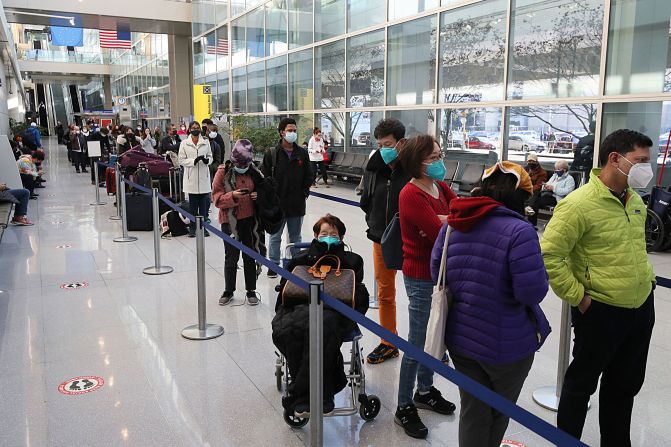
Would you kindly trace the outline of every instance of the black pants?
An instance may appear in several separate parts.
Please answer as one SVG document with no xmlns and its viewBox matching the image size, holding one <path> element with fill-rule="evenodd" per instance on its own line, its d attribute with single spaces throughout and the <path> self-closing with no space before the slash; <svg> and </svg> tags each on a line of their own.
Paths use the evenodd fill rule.
<svg viewBox="0 0 671 447">
<path fill-rule="evenodd" d="M 91 177 L 91 182 L 95 184 L 95 173 L 94 169 L 98 168 L 98 176 L 99 174 L 98 181 L 101 182 L 105 182 L 105 175 L 107 167 L 96 163 L 101 159 L 98 157 L 94 157 L 90 159 Z"/>
<path fill-rule="evenodd" d="M 82 170 L 82 171 L 86 171 L 86 167 L 87 165 L 85 156 L 84 152 L 80 152 L 74 151 L 72 153 L 72 161 L 77 171 Z"/>
<path fill-rule="evenodd" d="M 601 383 L 599 398 L 599 420 L 602 447 L 631 447 L 630 426 L 634 399 L 643 385 L 650 341 L 655 319 L 654 295 L 653 292 L 639 309 L 628 309 L 611 306 L 594 300 L 584 315 L 575 308 L 571 308 L 575 336 L 572 361 L 566 373 L 561 394 L 556 426 L 577 438 L 581 438 L 590 396 L 595 393 L 600 375 Z"/>
<path fill-rule="evenodd" d="M 208 218 L 210 203 L 210 193 L 195 194 L 189 193 L 188 195 L 189 207 L 189 211 L 194 217 L 198 216 L 202 216 L 206 220 Z M 190 222 L 189 229 L 191 233 L 195 234 L 196 228 L 195 222 Z"/>
<path fill-rule="evenodd" d="M 233 293 L 236 289 L 237 266 L 240 255 L 240 250 L 230 244 L 224 243 L 225 249 L 224 277 L 225 279 L 225 291 Z M 254 229 L 254 217 L 237 220 L 237 225 L 238 241 L 248 247 L 253 247 L 254 241 L 253 233 Z M 245 287 L 247 291 L 256 291 L 256 263 L 253 258 L 243 253 L 243 259 L 245 283 Z M 221 231 L 230 236 L 232 232 L 229 224 L 225 223 L 221 225 Z"/>
<path fill-rule="evenodd" d="M 544 195 L 542 190 L 539 190 L 532 196 L 529 202 L 529 206 L 531 206 L 535 212 L 534 215 L 528 217 L 529 222 L 536 226 L 538 218 L 538 213 L 539 209 L 551 206 L 555 206 L 557 203 L 555 197 L 547 192 L 546 190 Z"/>
<path fill-rule="evenodd" d="M 35 187 L 35 177 L 32 176 L 34 175 L 28 174 L 20 174 L 20 177 L 22 182 L 23 188 L 29 190 L 30 194 L 30 196 L 33 196 Z"/>
<path fill-rule="evenodd" d="M 313 161 L 311 162 L 314 178 L 314 184 L 317 184 L 318 175 L 321 174 L 324 184 L 327 184 L 328 176 L 327 171 L 327 167 L 323 161 Z"/>
</svg>

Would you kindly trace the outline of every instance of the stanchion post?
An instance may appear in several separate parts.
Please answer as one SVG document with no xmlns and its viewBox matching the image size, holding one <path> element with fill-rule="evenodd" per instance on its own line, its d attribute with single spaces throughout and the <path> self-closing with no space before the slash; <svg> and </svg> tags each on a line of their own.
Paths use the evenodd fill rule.
<svg viewBox="0 0 671 447">
<path fill-rule="evenodd" d="M 571 307 L 567 301 L 563 300 L 562 302 L 559 347 L 556 386 L 547 386 L 536 389 L 532 395 L 534 401 L 542 407 L 556 412 L 558 409 L 564 377 L 570 361 L 571 347 Z"/>
<path fill-rule="evenodd" d="M 121 195 L 120 196 L 120 200 L 117 205 L 121 208 L 121 214 L 122 232 L 122 236 L 117 238 L 113 239 L 114 242 L 130 242 L 137 241 L 137 237 L 128 235 L 127 224 L 126 199 L 125 188 L 122 180 L 121 186 L 124 190 L 117 189 L 117 196 Z"/>
<path fill-rule="evenodd" d="M 197 280 L 198 308 L 198 324 L 186 327 L 182 332 L 182 337 L 193 340 L 203 340 L 212 339 L 220 336 L 224 333 L 224 329 L 221 325 L 207 324 L 206 319 L 206 294 L 205 261 L 204 228 L 204 216 L 196 216 Z"/>
<path fill-rule="evenodd" d="M 94 171 L 95 187 L 95 192 L 96 200 L 94 203 L 90 203 L 90 205 L 94 206 L 99 205 L 104 205 L 107 203 L 105 202 L 101 202 L 100 197 L 100 188 L 99 184 L 100 184 L 99 178 L 98 167 L 98 163 L 99 162 L 95 161 L 92 163 L 92 167 Z"/>
<path fill-rule="evenodd" d="M 310 390 L 310 447 L 321 447 L 323 444 L 323 307 L 320 295 L 323 291 L 323 281 L 312 281 L 310 285 L 309 326 L 309 348 L 310 356 L 309 360 L 310 382 L 309 386 Z"/>
<path fill-rule="evenodd" d="M 379 309 L 378 290 L 378 284 L 376 279 L 374 279 L 373 295 L 369 301 L 369 308 L 375 309 Z"/>
<path fill-rule="evenodd" d="M 116 162 L 115 167 L 115 189 L 116 191 L 115 196 L 115 200 L 117 212 L 115 216 L 110 217 L 111 220 L 120 220 L 122 219 L 120 202 L 119 197 L 120 197 L 122 184 L 121 179 L 121 175 L 120 164 Z"/>
<path fill-rule="evenodd" d="M 156 188 L 152 188 L 152 203 L 153 225 L 154 253 L 154 265 L 143 269 L 143 273 L 149 275 L 161 275 L 171 273 L 174 269 L 170 266 L 161 266 L 160 247 L 161 232 L 160 219 L 158 189 Z"/>
</svg>

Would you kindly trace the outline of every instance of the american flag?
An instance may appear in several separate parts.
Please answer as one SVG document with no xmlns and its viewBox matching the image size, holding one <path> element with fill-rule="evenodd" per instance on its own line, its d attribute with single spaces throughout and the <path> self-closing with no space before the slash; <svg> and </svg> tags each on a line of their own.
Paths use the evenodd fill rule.
<svg viewBox="0 0 671 447">
<path fill-rule="evenodd" d="M 129 30 L 100 30 L 100 48 L 123 49 L 131 49 L 131 34 Z"/>
<path fill-rule="evenodd" d="M 206 47 L 206 51 L 208 55 L 214 55 L 225 56 L 229 54 L 229 46 L 227 38 L 219 38 L 216 47 L 213 42 L 207 41 Z"/>
</svg>

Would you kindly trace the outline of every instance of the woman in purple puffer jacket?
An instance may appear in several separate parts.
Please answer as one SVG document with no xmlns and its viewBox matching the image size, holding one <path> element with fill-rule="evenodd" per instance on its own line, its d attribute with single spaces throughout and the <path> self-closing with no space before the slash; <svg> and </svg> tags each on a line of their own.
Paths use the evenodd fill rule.
<svg viewBox="0 0 671 447">
<path fill-rule="evenodd" d="M 534 360 L 534 354 L 541 346 L 550 331 L 549 324 L 539 305 L 548 291 L 548 278 L 544 266 L 537 234 L 531 224 L 523 217 L 525 200 L 531 195 L 532 187 L 530 178 L 521 166 L 503 160 L 484 172 L 480 189 L 474 190 L 474 197 L 456 199 L 451 202 L 448 223 L 452 228 L 449 241 L 446 268 L 447 283 L 454 299 L 448 315 L 445 341 L 456 369 L 515 403 Z M 459 445 L 473 447 L 490 447 L 499 446 L 506 430 L 509 418 L 467 393 L 460 390 L 461 403 L 459 433 Z M 437 278 L 447 225 L 442 228 L 433 248 L 431 266 L 433 280 Z"/>
</svg>

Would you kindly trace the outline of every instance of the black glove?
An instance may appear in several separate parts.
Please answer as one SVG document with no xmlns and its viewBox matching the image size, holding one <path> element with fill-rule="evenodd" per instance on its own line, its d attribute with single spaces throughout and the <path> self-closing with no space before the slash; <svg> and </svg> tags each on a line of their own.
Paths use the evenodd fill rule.
<svg viewBox="0 0 671 447">
<path fill-rule="evenodd" d="M 202 156 L 198 156 L 194 161 L 194 165 L 195 165 L 200 161 L 202 161 L 204 157 Z"/>
<path fill-rule="evenodd" d="M 203 157 L 202 160 L 202 162 L 206 165 L 208 165 L 210 162 L 209 158 L 207 158 Z"/>
</svg>

